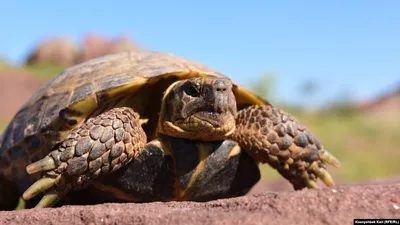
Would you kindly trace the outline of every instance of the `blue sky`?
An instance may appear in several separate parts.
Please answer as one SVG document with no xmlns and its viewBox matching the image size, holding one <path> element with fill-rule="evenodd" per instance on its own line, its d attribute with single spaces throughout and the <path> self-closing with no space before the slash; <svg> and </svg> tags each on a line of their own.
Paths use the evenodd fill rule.
<svg viewBox="0 0 400 225">
<path fill-rule="evenodd" d="M 6 57 L 12 62 L 22 62 L 31 48 L 43 37 L 66 35 L 79 41 L 85 33 L 92 32 L 112 36 L 128 34 L 139 44 L 152 50 L 165 51 L 197 60 L 219 70 L 245 85 L 258 76 L 270 72 L 277 73 L 276 99 L 294 102 L 306 101 L 309 105 L 325 103 L 334 97 L 349 91 L 355 99 L 369 99 L 383 92 L 387 88 L 394 88 L 400 81 L 400 1 L 393 0 L 377 1 L 368 0 L 338 1 L 209 1 L 176 1 L 172 0 L 142 1 L 34 1 L 2 0 L 0 12 L 0 56 Z M 313 80 L 321 87 L 313 99 L 306 99 L 299 94 L 299 86 L 305 80 Z"/>
</svg>

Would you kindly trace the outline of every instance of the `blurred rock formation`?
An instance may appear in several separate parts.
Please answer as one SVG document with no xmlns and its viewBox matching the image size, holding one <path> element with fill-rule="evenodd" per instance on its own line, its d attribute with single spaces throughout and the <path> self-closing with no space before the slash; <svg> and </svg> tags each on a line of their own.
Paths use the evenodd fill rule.
<svg viewBox="0 0 400 225">
<path fill-rule="evenodd" d="M 139 48 L 128 36 L 120 36 L 115 38 L 111 38 L 91 33 L 84 36 L 82 44 L 80 47 L 70 39 L 66 37 L 59 37 L 51 39 L 46 39 L 37 45 L 30 54 L 29 54 L 25 63 L 26 65 L 37 64 L 49 64 L 65 66 L 69 66 L 108 54 L 131 50 L 139 50 Z"/>
<path fill-rule="evenodd" d="M 367 101 L 363 103 L 358 106 L 358 110 L 366 114 L 374 117 L 391 119 L 395 118 L 399 119 L 400 111 L 400 82 L 397 88 L 391 91 L 385 93 L 380 96 L 379 96 L 372 100 Z"/>
<path fill-rule="evenodd" d="M 27 59 L 26 64 L 55 64 L 65 66 L 69 66 L 74 64 L 76 56 L 78 52 L 78 48 L 76 44 L 70 39 L 66 37 L 56 37 L 58 38 L 48 39 L 44 40 L 37 45 L 29 55 Z"/>
</svg>

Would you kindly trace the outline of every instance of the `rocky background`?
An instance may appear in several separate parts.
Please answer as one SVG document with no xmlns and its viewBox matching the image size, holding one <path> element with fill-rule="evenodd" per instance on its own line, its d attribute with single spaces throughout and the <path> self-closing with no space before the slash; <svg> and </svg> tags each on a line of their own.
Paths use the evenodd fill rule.
<svg viewBox="0 0 400 225">
<path fill-rule="evenodd" d="M 55 76 L 65 68 L 94 58 L 109 54 L 125 51 L 137 51 L 141 49 L 128 37 L 124 36 L 120 36 L 112 38 L 98 35 L 93 33 L 89 33 L 84 36 L 81 45 L 77 44 L 67 37 L 61 37 L 47 38 L 39 42 L 28 54 L 25 62 L 22 67 L 12 67 L 0 59 L 0 103 L 8 107 L 0 107 L 0 121 L 4 122 L 10 120 L 19 108 L 29 97 L 35 91 L 45 82 Z"/>
<path fill-rule="evenodd" d="M 0 224 L 214 224 L 352 224 L 354 218 L 400 218 L 400 116 L 400 88 L 395 90 L 382 90 L 382 95 L 368 102 L 353 102 L 340 98 L 335 102 L 317 110 L 310 111 L 305 107 L 276 104 L 293 114 L 311 129 L 329 151 L 336 155 L 342 163 L 342 167 L 338 169 L 328 168 L 339 185 L 331 189 L 293 191 L 289 184 L 267 166 L 262 167 L 263 179 L 247 196 L 204 203 L 182 202 L 139 204 L 109 204 L 94 206 L 68 206 L 56 209 L 36 209 L 8 212 L 0 212 Z M 77 44 L 67 37 L 48 38 L 40 42 L 29 52 L 23 65 L 13 65 L 5 60 L 0 61 L 0 130 L 1 132 L 18 109 L 42 84 L 56 75 L 65 68 L 106 54 L 129 50 L 138 51 L 142 48 L 127 36 L 106 37 L 91 33 L 84 36 L 81 44 Z M 261 77 L 253 83 L 266 86 L 248 85 L 252 90 L 268 98 L 269 87 L 273 82 L 265 82 L 265 77 Z"/>
</svg>

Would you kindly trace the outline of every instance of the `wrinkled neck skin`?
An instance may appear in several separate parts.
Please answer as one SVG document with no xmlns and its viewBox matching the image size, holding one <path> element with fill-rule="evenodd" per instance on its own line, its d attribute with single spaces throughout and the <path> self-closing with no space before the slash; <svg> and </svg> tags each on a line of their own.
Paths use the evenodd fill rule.
<svg viewBox="0 0 400 225">
<path fill-rule="evenodd" d="M 232 134 L 235 130 L 235 118 L 237 111 L 236 100 L 232 90 L 232 84 L 230 80 L 217 78 L 202 78 L 192 78 L 175 82 L 165 91 L 160 112 L 157 130 L 157 134 L 165 135 L 177 138 L 181 138 L 193 140 L 208 141 L 224 140 Z"/>
</svg>

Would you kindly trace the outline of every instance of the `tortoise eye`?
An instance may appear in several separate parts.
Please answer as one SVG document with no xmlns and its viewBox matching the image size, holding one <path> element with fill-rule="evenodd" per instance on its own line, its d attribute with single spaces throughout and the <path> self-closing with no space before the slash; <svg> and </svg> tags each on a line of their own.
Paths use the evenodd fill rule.
<svg viewBox="0 0 400 225">
<path fill-rule="evenodd" d="M 194 86 L 191 85 L 189 86 L 185 89 L 185 93 L 188 95 L 192 96 L 193 97 L 198 97 L 199 95 L 199 90 Z"/>
</svg>

